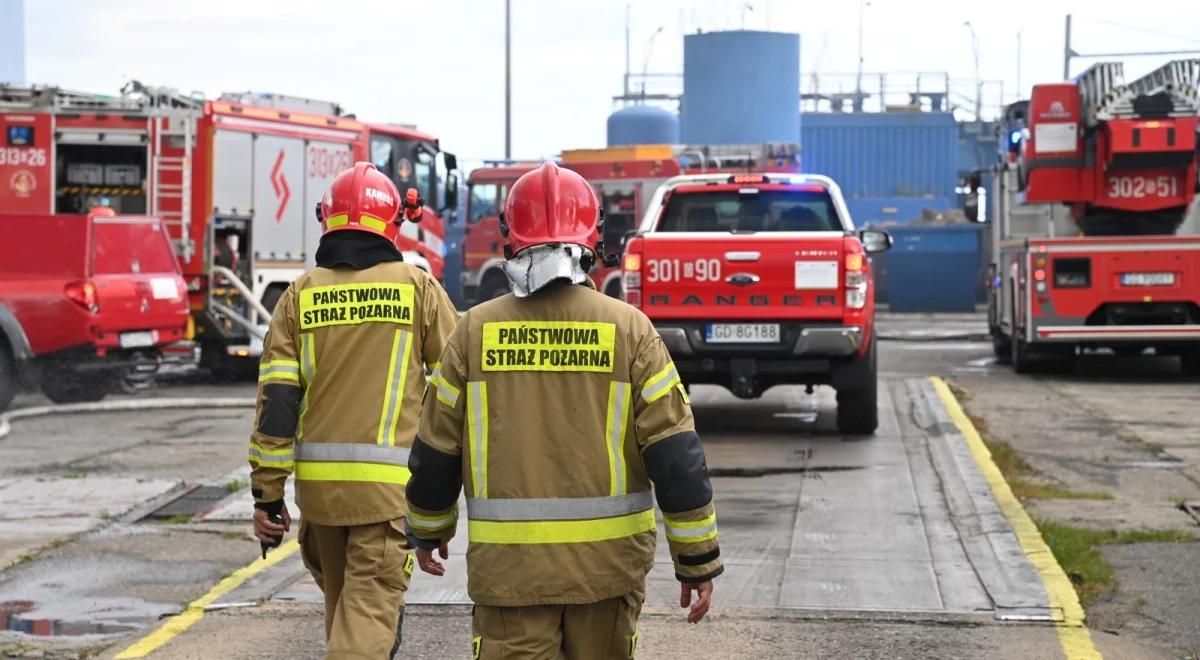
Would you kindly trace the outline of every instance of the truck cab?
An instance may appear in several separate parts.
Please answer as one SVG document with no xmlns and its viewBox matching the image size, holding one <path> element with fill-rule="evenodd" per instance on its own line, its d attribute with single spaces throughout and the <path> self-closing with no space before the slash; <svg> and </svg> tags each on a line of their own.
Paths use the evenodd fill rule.
<svg viewBox="0 0 1200 660">
<path fill-rule="evenodd" d="M 741 398 L 758 398 L 771 386 L 784 384 L 831 385 L 838 391 L 837 429 L 845 433 L 872 433 L 877 426 L 874 287 L 868 254 L 890 248 L 890 236 L 876 231 L 856 232 L 838 186 L 828 178 L 816 175 L 719 173 L 673 177 L 657 190 L 636 233 L 626 242 L 623 261 L 623 288 L 626 301 L 644 311 L 657 327 L 685 383 L 722 385 Z"/>
</svg>

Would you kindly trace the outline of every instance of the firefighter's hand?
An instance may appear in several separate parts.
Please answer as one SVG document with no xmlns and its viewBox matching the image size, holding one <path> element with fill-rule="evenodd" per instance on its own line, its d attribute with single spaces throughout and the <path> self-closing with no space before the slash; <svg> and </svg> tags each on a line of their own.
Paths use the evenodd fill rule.
<svg viewBox="0 0 1200 660">
<path fill-rule="evenodd" d="M 712 580 L 699 583 L 681 583 L 680 608 L 690 607 L 687 618 L 688 622 L 694 624 L 702 620 L 710 608 L 714 586 Z M 692 591 L 697 593 L 697 600 L 692 604 Z"/>
<path fill-rule="evenodd" d="M 421 548 L 417 548 L 416 553 L 418 564 L 422 571 L 437 576 L 441 576 L 445 574 L 445 566 L 433 556 L 433 551 Z M 442 543 L 438 549 L 438 553 L 443 560 L 448 559 L 448 548 L 446 543 Z"/>
<path fill-rule="evenodd" d="M 261 509 L 255 508 L 253 515 L 253 529 L 255 537 L 265 544 L 277 544 L 290 529 L 291 517 L 287 507 L 285 503 L 281 510 L 280 515 L 283 521 L 281 525 L 270 521 L 268 513 Z"/>
</svg>

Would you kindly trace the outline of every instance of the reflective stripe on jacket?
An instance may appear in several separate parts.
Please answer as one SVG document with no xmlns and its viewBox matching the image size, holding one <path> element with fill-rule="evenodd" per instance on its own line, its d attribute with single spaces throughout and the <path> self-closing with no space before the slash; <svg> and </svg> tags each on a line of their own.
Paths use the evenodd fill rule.
<svg viewBox="0 0 1200 660">
<path fill-rule="evenodd" d="M 278 301 L 260 362 L 258 410 L 249 453 L 256 499 L 264 502 L 282 499 L 284 481 L 289 473 L 297 479 L 297 498 L 305 519 L 321 525 L 358 525 L 393 519 L 405 514 L 404 486 L 410 477 L 407 465 L 425 382 L 425 364 L 434 365 L 458 317 L 441 286 L 422 270 L 391 260 L 362 270 L 318 268 L 298 278 Z"/>
<path fill-rule="evenodd" d="M 560 285 L 525 299 L 506 296 L 473 308 L 460 321 L 429 384 L 418 437 L 411 452 L 408 525 L 419 543 L 447 542 L 455 532 L 460 487 L 467 491 L 469 595 L 478 604 L 501 606 L 594 602 L 639 590 L 653 562 L 656 539 L 655 498 L 661 508 L 678 577 L 683 580 L 709 580 L 721 572 L 711 488 L 686 393 L 660 337 L 642 312 L 584 286 Z"/>
</svg>

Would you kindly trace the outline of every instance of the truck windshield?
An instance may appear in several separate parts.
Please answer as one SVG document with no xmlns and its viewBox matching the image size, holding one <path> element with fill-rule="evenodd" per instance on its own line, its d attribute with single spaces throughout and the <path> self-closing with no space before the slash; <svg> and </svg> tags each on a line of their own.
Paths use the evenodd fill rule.
<svg viewBox="0 0 1200 660">
<path fill-rule="evenodd" d="M 656 232 L 814 232 L 843 231 L 830 195 L 826 191 L 800 190 L 760 190 L 756 193 L 746 194 L 735 191 L 672 193 Z"/>
<path fill-rule="evenodd" d="M 107 275 L 149 273 L 157 274 L 172 273 L 176 271 L 175 259 L 170 246 L 158 225 L 152 222 L 136 221 L 105 220 L 95 222 L 93 233 L 94 240 L 93 275 Z"/>
</svg>

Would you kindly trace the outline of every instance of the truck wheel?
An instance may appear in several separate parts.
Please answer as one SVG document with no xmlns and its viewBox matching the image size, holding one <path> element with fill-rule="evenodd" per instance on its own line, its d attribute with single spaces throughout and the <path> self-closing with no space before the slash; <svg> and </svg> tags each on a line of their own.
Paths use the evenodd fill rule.
<svg viewBox="0 0 1200 660">
<path fill-rule="evenodd" d="M 15 363 L 7 347 L 0 343 L 0 412 L 5 411 L 11 403 L 20 387 Z"/>
<path fill-rule="evenodd" d="M 482 302 L 494 299 L 510 293 L 511 289 L 507 280 L 502 277 L 495 277 L 488 280 L 480 289 L 479 301 Z"/>
<path fill-rule="evenodd" d="M 102 400 L 108 394 L 110 382 L 106 376 L 111 375 L 102 373 L 84 375 L 64 369 L 49 369 L 43 375 L 41 387 L 44 394 L 52 401 L 59 404 L 68 403 L 94 402 Z"/>
<path fill-rule="evenodd" d="M 863 359 L 867 360 L 867 376 L 864 381 L 853 389 L 839 389 L 836 394 L 837 408 L 836 426 L 840 433 L 850 435 L 864 435 L 873 434 L 878 425 L 877 388 L 878 388 L 876 350 L 873 342 L 867 354 Z"/>
<path fill-rule="evenodd" d="M 1014 336 L 1010 342 L 1010 363 L 1014 371 L 1019 374 L 1028 374 L 1033 372 L 1033 364 L 1027 344 L 1018 337 Z"/>
<path fill-rule="evenodd" d="M 278 302 L 286 290 L 286 286 L 270 286 L 264 293 L 261 302 L 266 310 L 273 313 Z"/>
<path fill-rule="evenodd" d="M 998 364 L 1010 364 L 1012 356 L 1012 343 L 1011 339 L 998 332 L 994 332 L 991 336 L 994 355 Z"/>
<path fill-rule="evenodd" d="M 1180 356 L 1181 364 L 1183 373 L 1192 376 L 1200 376 L 1200 350 L 1182 353 Z"/>
</svg>

